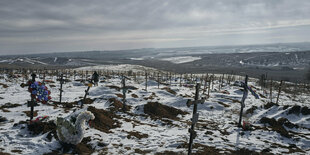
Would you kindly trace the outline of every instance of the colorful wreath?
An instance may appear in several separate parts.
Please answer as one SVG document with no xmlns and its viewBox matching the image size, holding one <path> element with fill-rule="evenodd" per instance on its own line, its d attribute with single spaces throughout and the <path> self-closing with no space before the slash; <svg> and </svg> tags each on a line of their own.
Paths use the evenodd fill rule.
<svg viewBox="0 0 310 155">
<path fill-rule="evenodd" d="M 51 98 L 50 93 L 51 95 L 51 93 L 45 85 L 40 82 L 35 82 L 29 81 L 28 83 L 29 87 L 28 90 L 31 94 L 31 96 L 35 98 L 37 102 L 40 102 L 44 104 L 48 102 Z"/>
</svg>

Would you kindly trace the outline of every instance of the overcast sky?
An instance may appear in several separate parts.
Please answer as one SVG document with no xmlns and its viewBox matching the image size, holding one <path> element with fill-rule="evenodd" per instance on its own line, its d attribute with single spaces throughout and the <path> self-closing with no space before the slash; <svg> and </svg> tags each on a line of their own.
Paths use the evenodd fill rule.
<svg viewBox="0 0 310 155">
<path fill-rule="evenodd" d="M 296 42 L 310 42 L 310 0 L 189 0 L 0 0 L 0 54 L 38 53 L 95 50 L 109 50 L 143 48 L 181 47 L 192 46 L 227 45 Z"/>
</svg>

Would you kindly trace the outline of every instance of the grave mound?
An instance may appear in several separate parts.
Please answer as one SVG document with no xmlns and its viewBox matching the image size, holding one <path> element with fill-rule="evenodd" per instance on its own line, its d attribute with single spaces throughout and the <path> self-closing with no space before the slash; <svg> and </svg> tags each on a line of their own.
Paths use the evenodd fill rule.
<svg viewBox="0 0 310 155">
<path fill-rule="evenodd" d="M 280 106 L 277 104 L 272 102 L 268 102 L 268 103 L 264 105 L 264 109 L 268 109 L 274 106 Z"/>
<path fill-rule="evenodd" d="M 177 115 L 182 114 L 180 115 L 185 115 L 190 113 L 172 107 L 161 104 L 157 102 L 148 102 L 148 103 L 144 105 L 144 113 L 150 115 L 151 117 L 166 118 L 172 119 L 174 120 L 178 120 Z"/>
<path fill-rule="evenodd" d="M 283 125 L 285 122 L 285 120 L 281 120 L 279 119 L 278 121 L 273 118 L 263 117 L 260 120 L 260 122 L 265 124 L 269 124 L 272 129 L 272 130 L 277 132 L 281 135 L 285 137 L 290 138 L 291 136 L 288 132 L 283 126 Z"/>
<path fill-rule="evenodd" d="M 91 112 L 95 115 L 95 119 L 93 121 L 92 119 L 91 126 L 94 127 L 96 129 L 106 133 L 111 133 L 110 129 L 116 128 L 120 127 L 120 122 L 116 120 L 115 119 L 119 119 L 120 117 L 113 113 L 114 112 L 104 110 L 102 109 L 96 109 L 95 107 L 91 106 L 86 109 Z M 116 118 L 114 119 L 112 118 Z"/>
</svg>

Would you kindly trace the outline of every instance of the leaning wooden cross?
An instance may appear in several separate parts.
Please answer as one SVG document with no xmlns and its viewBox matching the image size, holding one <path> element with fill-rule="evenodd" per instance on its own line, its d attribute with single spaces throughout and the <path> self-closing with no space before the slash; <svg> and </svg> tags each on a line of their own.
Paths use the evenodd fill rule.
<svg viewBox="0 0 310 155">
<path fill-rule="evenodd" d="M 198 103 L 203 104 L 205 101 L 205 99 L 203 98 L 199 100 L 198 97 L 199 99 L 199 93 L 200 83 L 197 83 L 196 86 L 195 99 L 196 100 L 192 101 L 189 99 L 186 104 L 189 108 L 192 105 L 194 105 L 193 112 L 191 128 L 189 129 L 190 137 L 188 152 L 188 155 L 190 155 L 192 150 L 193 138 L 194 140 L 197 135 L 197 134 L 194 130 L 195 125 L 198 121 L 199 113 L 197 113 L 197 105 Z"/>
<path fill-rule="evenodd" d="M 91 86 L 92 88 L 93 83 L 90 81 L 88 84 L 88 86 L 86 90 L 85 89 L 85 94 L 82 102 L 81 103 L 81 107 L 82 109 L 83 105 L 86 101 L 87 94 L 88 96 L 89 94 L 89 90 Z"/>
<path fill-rule="evenodd" d="M 242 127 L 241 123 L 242 119 L 243 108 L 245 107 L 245 103 L 244 105 L 245 99 L 246 99 L 248 95 L 248 91 L 250 91 L 253 96 L 257 99 L 259 99 L 259 96 L 251 89 L 252 88 L 248 86 L 248 75 L 246 75 L 244 84 L 242 81 L 241 83 L 241 87 L 243 87 L 244 88 L 243 95 L 241 102 L 241 108 L 239 120 L 238 126 L 241 127 Z"/>
</svg>

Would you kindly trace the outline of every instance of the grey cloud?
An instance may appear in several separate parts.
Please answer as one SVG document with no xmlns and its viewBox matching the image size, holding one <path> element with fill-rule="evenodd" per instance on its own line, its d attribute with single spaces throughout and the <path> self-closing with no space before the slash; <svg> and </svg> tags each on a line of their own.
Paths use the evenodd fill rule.
<svg viewBox="0 0 310 155">
<path fill-rule="evenodd" d="M 170 38 L 178 38 L 197 39 L 197 37 L 192 38 L 196 33 L 201 35 L 199 42 L 207 44 L 214 44 L 214 41 L 209 42 L 207 37 L 211 32 L 232 31 L 246 31 L 249 29 L 253 30 L 262 28 L 271 30 L 278 27 L 294 27 L 302 25 L 310 25 L 310 1 L 306 0 L 295 1 L 289 0 L 215 0 L 197 0 L 193 1 L 187 0 L 131 0 L 129 1 L 121 0 L 22 0 L 18 1 L 6 0 L 0 1 L 0 36 L 1 44 L 13 44 L 5 46 L 2 50 L 11 50 L 15 48 L 19 51 L 23 50 L 13 45 L 15 39 L 17 43 L 24 39 L 26 40 L 35 40 L 39 38 L 48 42 L 49 38 L 63 40 L 66 38 L 84 38 L 91 42 L 100 38 L 106 43 L 114 45 L 118 43 L 107 42 L 104 38 L 108 38 L 114 36 L 119 36 L 118 40 L 125 40 L 138 38 L 143 39 L 153 38 L 160 39 L 166 39 L 168 33 Z M 223 40 L 231 39 L 228 35 L 226 37 L 219 33 Z M 235 41 L 242 37 L 241 35 L 235 35 Z M 41 44 L 46 44 L 45 48 L 53 48 L 48 46 L 47 42 L 41 42 Z M 129 46 L 129 43 L 123 43 L 122 47 Z M 65 50 L 70 50 L 69 46 L 63 46 Z M 170 44 L 172 46 L 179 43 L 175 42 Z M 144 45 L 152 45 L 151 41 Z M 304 39 L 309 41 L 309 38 L 300 37 Z M 70 40 L 65 42 L 70 45 Z M 169 42 L 162 45 L 168 46 Z M 89 47 L 94 46 L 94 44 L 89 44 Z M 157 46 L 161 43 L 153 43 Z M 263 37 L 258 37 L 257 41 Z M 87 48 L 87 44 L 82 43 Z M 280 33 L 274 33 L 276 36 Z M 71 40 L 76 42 L 79 40 Z M 99 45 L 95 47 L 103 47 Z"/>
</svg>

